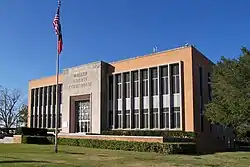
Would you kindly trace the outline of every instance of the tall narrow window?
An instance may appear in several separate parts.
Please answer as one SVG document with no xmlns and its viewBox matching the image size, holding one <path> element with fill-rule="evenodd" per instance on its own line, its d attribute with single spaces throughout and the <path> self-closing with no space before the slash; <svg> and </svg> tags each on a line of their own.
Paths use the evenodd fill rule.
<svg viewBox="0 0 250 167">
<path fill-rule="evenodd" d="M 125 98 L 130 98 L 130 77 L 129 73 L 125 73 L 124 75 L 125 85 Z"/>
<path fill-rule="evenodd" d="M 136 109 L 134 111 L 134 120 L 133 118 L 134 124 L 134 128 L 139 128 L 139 111 L 140 110 Z"/>
<path fill-rule="evenodd" d="M 113 111 L 111 110 L 109 110 L 109 128 L 113 128 Z"/>
<path fill-rule="evenodd" d="M 148 117 L 149 119 L 148 109 L 143 109 L 142 112 L 143 110 L 143 115 L 142 124 L 143 128 L 148 128 Z"/>
<path fill-rule="evenodd" d="M 119 129 L 122 128 L 122 111 L 120 110 L 117 111 L 118 121 L 117 119 L 118 123 L 118 127 Z"/>
<path fill-rule="evenodd" d="M 148 96 L 148 70 L 146 69 L 144 70 L 142 70 L 142 83 L 143 81 L 142 86 L 142 92 L 143 96 Z"/>
<path fill-rule="evenodd" d="M 119 74 L 116 76 L 117 88 L 117 98 L 120 99 L 122 98 L 122 94 L 121 96 L 122 92 L 122 87 L 121 78 L 121 74 Z"/>
<path fill-rule="evenodd" d="M 133 95 L 134 97 L 138 97 L 139 95 L 139 89 L 138 85 L 139 87 L 138 73 L 136 70 L 134 73 L 133 71 Z"/>
<path fill-rule="evenodd" d="M 152 91 L 152 95 L 155 96 L 153 95 L 158 95 L 158 75 L 157 68 L 152 68 L 154 69 L 151 69 L 152 85 L 151 84 L 152 88 L 151 87 Z"/>
<path fill-rule="evenodd" d="M 130 128 L 130 110 L 126 110 L 126 114 L 125 118 L 126 124 L 126 128 Z"/>
<path fill-rule="evenodd" d="M 158 122 L 159 124 L 158 117 L 158 108 L 153 108 L 153 128 L 158 128 Z"/>
<path fill-rule="evenodd" d="M 172 83 L 172 91 L 173 95 L 175 93 L 180 93 L 180 86 L 179 71 L 179 64 L 175 64 L 171 65 Z"/>
<path fill-rule="evenodd" d="M 62 104 L 62 84 L 59 84 L 59 104 Z"/>
<path fill-rule="evenodd" d="M 164 95 L 168 94 L 168 66 L 165 66 L 161 68 L 161 81 L 162 91 L 162 95 Z"/>
<path fill-rule="evenodd" d="M 180 107 L 173 107 L 171 113 L 171 128 L 175 129 L 176 128 L 180 128 Z"/>
<path fill-rule="evenodd" d="M 167 129 L 169 129 L 169 108 L 163 108 L 162 111 L 162 118 L 161 116 L 162 120 L 161 123 L 162 121 L 162 128 Z"/>
<path fill-rule="evenodd" d="M 109 100 L 113 100 L 113 76 L 109 76 Z"/>
</svg>

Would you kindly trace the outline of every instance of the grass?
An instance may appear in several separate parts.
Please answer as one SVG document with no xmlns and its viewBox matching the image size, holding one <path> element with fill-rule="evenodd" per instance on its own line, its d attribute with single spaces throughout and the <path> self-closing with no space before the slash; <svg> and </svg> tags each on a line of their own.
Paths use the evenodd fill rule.
<svg viewBox="0 0 250 167">
<path fill-rule="evenodd" d="M 79 147 L 63 146 L 59 146 L 59 153 L 53 153 L 53 145 L 32 145 L 10 144 L 0 144 L 0 166 L 16 166 L 23 166 L 27 167 L 31 166 L 66 167 L 76 166 L 91 167 L 161 167 L 167 167 L 194 166 L 219 167 L 223 166 L 244 167 L 249 167 L 250 163 L 250 152 L 233 152 L 221 153 L 206 155 L 198 156 L 176 155 L 164 155 L 153 153 L 128 152 L 124 151 L 119 151 L 107 150 L 84 148 Z"/>
</svg>

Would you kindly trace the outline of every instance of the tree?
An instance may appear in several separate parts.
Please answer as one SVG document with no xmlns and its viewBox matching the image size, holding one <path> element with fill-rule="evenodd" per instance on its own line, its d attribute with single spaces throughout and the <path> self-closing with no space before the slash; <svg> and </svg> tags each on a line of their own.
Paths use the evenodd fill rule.
<svg viewBox="0 0 250 167">
<path fill-rule="evenodd" d="M 27 126 L 28 116 L 28 106 L 24 104 L 20 107 L 22 108 L 19 110 L 19 114 L 18 123 L 20 124 L 24 124 L 22 125 Z"/>
<path fill-rule="evenodd" d="M 4 127 L 5 128 L 9 128 L 13 127 L 16 123 L 19 117 L 19 112 L 22 100 L 21 99 L 21 92 L 16 89 L 8 89 L 0 86 L 0 126 Z"/>
<path fill-rule="evenodd" d="M 244 132 L 244 131 L 250 123 L 250 77 L 250 52 L 245 48 L 241 48 L 242 54 L 238 59 L 228 59 L 224 57 L 221 57 L 221 60 L 214 66 L 211 80 L 212 82 L 212 101 L 205 106 L 205 114 L 209 120 L 213 123 L 217 123 L 226 126 L 234 128 L 238 133 Z"/>
</svg>

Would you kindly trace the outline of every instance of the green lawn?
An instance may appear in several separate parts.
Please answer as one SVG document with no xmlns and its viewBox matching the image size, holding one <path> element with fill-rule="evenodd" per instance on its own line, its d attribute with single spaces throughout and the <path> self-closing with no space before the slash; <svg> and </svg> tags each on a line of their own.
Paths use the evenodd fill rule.
<svg viewBox="0 0 250 167">
<path fill-rule="evenodd" d="M 112 166 L 117 167 L 150 167 L 154 166 L 156 167 L 195 166 L 199 167 L 203 166 L 212 167 L 226 166 L 239 167 L 250 167 L 250 152 L 242 152 L 220 153 L 208 155 L 197 156 L 175 155 L 164 155 L 152 153 L 147 153 L 131 152 L 121 151 L 105 150 L 85 148 L 78 147 L 64 146 L 59 146 L 59 153 L 53 153 L 53 146 L 51 145 L 48 146 L 38 145 L 0 144 L 0 166 L 41 166 L 66 167 L 75 166 L 98 167 L 108 167 Z"/>
</svg>

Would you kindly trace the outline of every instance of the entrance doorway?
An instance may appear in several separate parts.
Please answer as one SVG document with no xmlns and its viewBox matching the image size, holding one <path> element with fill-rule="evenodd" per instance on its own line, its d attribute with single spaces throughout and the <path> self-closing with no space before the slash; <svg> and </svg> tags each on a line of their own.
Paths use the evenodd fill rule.
<svg viewBox="0 0 250 167">
<path fill-rule="evenodd" d="M 76 132 L 81 133 L 86 133 L 90 132 L 90 101 L 75 101 L 76 120 L 77 125 L 76 128 Z"/>
</svg>

